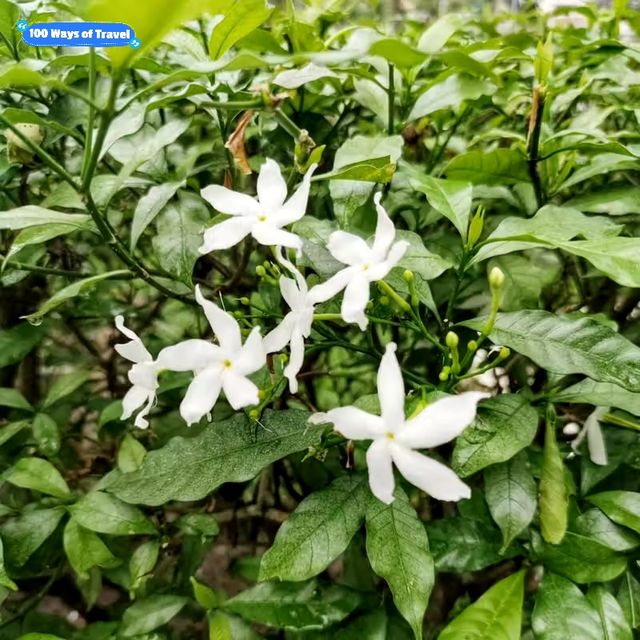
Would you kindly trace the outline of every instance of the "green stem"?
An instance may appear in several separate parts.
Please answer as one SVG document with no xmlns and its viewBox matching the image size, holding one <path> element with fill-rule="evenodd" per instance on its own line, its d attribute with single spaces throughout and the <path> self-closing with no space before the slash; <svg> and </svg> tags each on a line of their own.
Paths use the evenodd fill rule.
<svg viewBox="0 0 640 640">
<path fill-rule="evenodd" d="M 387 92 L 388 96 L 388 135 L 393 135 L 395 127 L 394 122 L 395 93 L 394 80 L 394 65 L 390 63 L 388 65 L 388 88 Z"/>
<path fill-rule="evenodd" d="M 95 56 L 95 49 L 91 46 L 89 58 L 89 95 L 91 100 L 89 103 L 88 122 L 85 137 L 85 145 L 81 173 L 81 178 L 83 185 L 87 173 L 92 152 L 93 134 L 95 113 L 94 104 L 96 79 Z"/>
<path fill-rule="evenodd" d="M 7 260 L 9 261 L 4 262 L 4 256 L 0 255 L 0 261 L 3 261 L 3 265 L 12 267 L 18 270 L 44 274 L 61 276 L 73 278 L 83 278 L 90 277 L 90 274 L 84 274 L 76 271 L 62 270 L 23 263 L 19 261 Z"/>
</svg>

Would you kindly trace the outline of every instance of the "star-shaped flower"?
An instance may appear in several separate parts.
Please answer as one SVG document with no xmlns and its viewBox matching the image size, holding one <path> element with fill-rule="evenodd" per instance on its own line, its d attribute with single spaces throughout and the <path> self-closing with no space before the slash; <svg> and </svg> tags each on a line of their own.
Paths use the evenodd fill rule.
<svg viewBox="0 0 640 640">
<path fill-rule="evenodd" d="M 262 245 L 287 247 L 301 251 L 303 241 L 296 235 L 282 228 L 304 217 L 309 195 L 311 177 L 318 165 L 312 165 L 307 171 L 300 185 L 291 197 L 285 202 L 287 195 L 287 187 L 277 163 L 268 158 L 261 167 L 257 182 L 257 198 L 216 185 L 210 185 L 201 190 L 201 195 L 218 211 L 232 217 L 205 230 L 202 247 L 198 248 L 201 254 L 232 247 L 250 234 Z"/>
<path fill-rule="evenodd" d="M 345 288 L 341 311 L 344 322 L 355 323 L 364 331 L 368 322 L 364 311 L 369 300 L 369 287 L 370 283 L 384 278 L 401 259 L 409 246 L 408 241 L 395 241 L 395 228 L 387 213 L 380 203 L 381 193 L 377 193 L 374 197 L 378 218 L 373 244 L 369 246 L 361 237 L 347 232 L 337 231 L 331 234 L 328 244 L 328 249 L 337 260 L 348 266 L 337 273 L 324 283 L 316 287 L 316 295 L 319 300 L 327 300 Z"/>
<path fill-rule="evenodd" d="M 439 400 L 429 405 L 417 414 L 406 420 L 404 413 L 405 390 L 400 368 L 395 354 L 396 344 L 389 343 L 379 366 L 377 378 L 378 393 L 382 416 L 373 415 L 353 406 L 344 407 L 313 415 L 310 421 L 316 424 L 328 422 L 333 423 L 336 430 L 352 440 L 373 440 L 366 453 L 370 488 L 374 495 L 387 505 L 393 501 L 394 481 L 393 464 L 407 481 L 439 500 L 454 501 L 470 497 L 471 490 L 450 468 L 416 451 L 439 446 L 457 437 L 475 419 L 477 403 L 490 394 L 478 392 L 467 392 Z"/>
</svg>

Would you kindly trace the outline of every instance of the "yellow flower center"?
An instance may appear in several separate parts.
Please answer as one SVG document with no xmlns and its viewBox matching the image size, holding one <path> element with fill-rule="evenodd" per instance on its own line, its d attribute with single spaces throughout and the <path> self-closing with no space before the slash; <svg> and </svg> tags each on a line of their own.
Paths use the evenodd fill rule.
<svg viewBox="0 0 640 640">
<path fill-rule="evenodd" d="M 265 222 L 267 220 L 267 216 L 263 214 L 258 216 L 258 221 L 263 222 Z"/>
<path fill-rule="evenodd" d="M 391 432 L 386 432 L 386 438 L 389 440 L 394 440 L 395 438 L 395 434 Z"/>
<path fill-rule="evenodd" d="M 223 367 L 226 369 L 228 369 L 232 367 L 232 361 L 228 359 L 225 359 L 223 362 Z"/>
<path fill-rule="evenodd" d="M 370 266 L 369 264 L 366 264 L 362 265 L 362 270 L 364 271 L 368 271 L 368 270 Z"/>
</svg>

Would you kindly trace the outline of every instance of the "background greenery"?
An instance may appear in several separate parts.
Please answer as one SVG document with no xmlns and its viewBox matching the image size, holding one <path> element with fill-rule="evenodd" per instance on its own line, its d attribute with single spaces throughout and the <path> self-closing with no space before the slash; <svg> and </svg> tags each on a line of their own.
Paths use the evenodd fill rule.
<svg viewBox="0 0 640 640">
<path fill-rule="evenodd" d="M 629 640 L 640 630 L 640 420 L 640 239 L 640 92 L 639 15 L 622 3 L 546 17 L 536 11 L 493 15 L 485 8 L 439 18 L 388 3 L 311 2 L 267 8 L 262 0 L 90 0 L 81 4 L 0 1 L 0 210 L 0 466 L 0 599 L 0 638 L 30 640 L 333 638 L 477 640 Z M 386 281 L 410 304 L 410 313 L 374 287 L 367 333 L 330 320 L 315 322 L 297 397 L 288 394 L 279 357 L 255 377 L 265 396 L 257 414 L 237 413 L 218 402 L 211 422 L 187 429 L 176 411 L 188 379 L 164 375 L 148 432 L 119 421 L 128 365 L 114 353 L 113 317 L 121 312 L 153 352 L 182 338 L 206 336 L 206 325 L 192 298 L 196 282 L 241 319 L 271 329 L 284 314 L 270 252 L 251 243 L 200 258 L 201 232 L 215 217 L 198 192 L 212 182 L 254 194 L 255 172 L 267 156 L 277 159 L 292 186 L 311 161 L 320 161 L 306 217 L 293 229 L 305 239 L 304 262 L 310 282 L 338 268 L 323 245 L 334 228 L 370 235 L 375 221 L 371 198 L 376 182 L 384 186 L 386 207 L 412 248 Z M 398 487 L 396 501 L 388 508 L 368 493 L 363 450 L 306 422 L 310 411 L 353 403 L 375 408 L 375 374 L 384 342 L 396 340 L 409 392 L 408 410 L 439 393 L 479 387 L 497 393 L 455 445 L 437 451 L 474 489 L 472 498 L 456 505 L 434 501 L 409 485 Z M 79 17 L 131 23 L 144 46 L 100 51 L 27 48 L 13 25 L 22 16 L 32 22 Z M 607 407 L 602 422 L 609 464 L 592 463 L 586 447 L 571 448 L 577 429 L 596 406 Z M 486 273 L 497 265 L 505 275 L 494 325 L 486 324 L 493 300 Z M 512 349 L 473 359 L 479 331 L 482 340 Z M 460 337 L 460 368 L 443 338 L 453 328 Z M 408 268 L 414 275 L 413 288 L 402 277 Z"/>
</svg>

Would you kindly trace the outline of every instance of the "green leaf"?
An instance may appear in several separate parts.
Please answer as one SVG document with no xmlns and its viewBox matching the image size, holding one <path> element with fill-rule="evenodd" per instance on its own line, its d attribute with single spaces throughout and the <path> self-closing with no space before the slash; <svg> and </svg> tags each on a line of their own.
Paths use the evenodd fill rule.
<svg viewBox="0 0 640 640">
<path fill-rule="evenodd" d="M 192 576 L 190 580 L 194 593 L 194 597 L 200 606 L 207 610 L 214 609 L 220 607 L 224 600 L 224 596 L 208 586 L 198 581 Z"/>
<path fill-rule="evenodd" d="M 587 598 L 599 614 L 601 622 L 605 640 L 633 640 L 633 636 L 632 631 L 624 616 L 623 611 L 613 595 L 607 591 L 602 586 L 594 585 L 589 590 L 587 594 Z"/>
<path fill-rule="evenodd" d="M 83 214 L 74 214 L 64 213 L 48 209 L 33 205 L 27 205 L 13 209 L 0 212 L 0 229 L 18 230 L 37 225 L 52 224 L 62 224 L 72 226 L 79 228 L 84 228 L 90 219 L 89 215 Z"/>
<path fill-rule="evenodd" d="M 524 583 L 525 571 L 520 571 L 495 584 L 483 594 L 480 598 L 465 609 L 437 636 L 439 640 L 510 640 L 517 640 L 521 639 L 522 609 L 524 597 Z"/>
<path fill-rule="evenodd" d="M 156 224 L 157 232 L 152 241 L 156 256 L 162 268 L 190 287 L 192 273 L 195 262 L 200 256 L 198 250 L 202 243 L 202 233 L 210 218 L 208 210 L 203 201 L 195 195 L 184 192 L 180 194 L 179 205 L 168 204 L 159 215 Z"/>
<path fill-rule="evenodd" d="M 253 631 L 249 624 L 236 616 L 228 615 L 221 611 L 210 612 L 208 617 L 209 623 L 209 640 L 261 640 L 262 637 Z"/>
<path fill-rule="evenodd" d="M 513 149 L 504 149 L 500 148 L 489 152 L 477 151 L 471 151 L 457 156 L 450 161 L 444 171 L 447 177 L 453 180 L 468 181 L 474 184 L 484 184 L 491 185 L 496 184 L 505 185 L 516 184 L 520 182 L 529 182 L 530 179 L 525 158 L 520 151 Z"/>
<path fill-rule="evenodd" d="M 58 470 L 49 461 L 39 458 L 32 457 L 20 459 L 13 467 L 6 478 L 7 481 L 16 486 L 37 491 L 63 499 L 70 497 L 69 487 Z"/>
<path fill-rule="evenodd" d="M 426 29 L 422 34 L 418 43 L 418 50 L 431 54 L 438 52 L 444 46 L 454 33 L 460 29 L 464 23 L 463 18 L 459 15 L 454 13 L 445 15 L 437 20 Z"/>
<path fill-rule="evenodd" d="M 528 464 L 527 456 L 521 451 L 508 461 L 488 467 L 484 472 L 485 497 L 493 518 L 503 534 L 503 549 L 506 549 L 509 545 L 531 522 L 535 513 L 537 504 L 537 486 Z"/>
<path fill-rule="evenodd" d="M 304 450 L 318 442 L 323 429 L 307 423 L 309 413 L 297 410 L 266 411 L 258 424 L 239 414 L 228 420 L 209 425 L 197 436 L 187 438 L 175 437 L 165 447 L 148 453 L 141 467 L 136 472 L 118 475 L 106 483 L 106 488 L 123 500 L 136 504 L 159 505 L 172 500 L 191 501 L 201 499 L 225 482 L 242 482 L 253 478 L 262 468 L 292 453 Z"/>
<path fill-rule="evenodd" d="M 452 467 L 456 473 L 462 477 L 466 477 L 490 465 L 508 460 L 531 443 L 537 431 L 538 423 L 538 414 L 529 404 L 527 398 L 513 394 L 505 394 L 490 399 L 482 404 L 474 421 L 456 441 L 452 457 Z"/>
<path fill-rule="evenodd" d="M 130 590 L 135 593 L 143 582 L 145 577 L 152 572 L 158 560 L 160 548 L 160 544 L 158 540 L 150 540 L 138 546 L 132 555 L 129 564 Z"/>
<path fill-rule="evenodd" d="M 21 409 L 27 411 L 33 411 L 33 407 L 31 405 L 18 390 L 11 388 L 0 388 L 0 406 Z"/>
<path fill-rule="evenodd" d="M 50 388 L 41 407 L 45 409 L 50 407 L 57 402 L 71 394 L 88 381 L 90 377 L 90 372 L 86 371 L 76 371 L 59 377 Z"/>
<path fill-rule="evenodd" d="M 633 576 L 631 572 L 627 570 L 624 575 L 616 596 L 627 622 L 632 629 L 640 628 L 640 583 Z"/>
<path fill-rule="evenodd" d="M 27 512 L 16 518 L 12 518 L 0 525 L 0 534 L 5 545 L 5 557 L 8 564 L 14 567 L 22 567 L 28 560 L 56 529 L 65 512 L 64 508 L 57 507 L 50 509 L 44 509 Z"/>
<path fill-rule="evenodd" d="M 612 520 L 617 523 L 640 533 L 640 493 L 629 491 L 608 491 L 593 495 L 588 497 L 587 500 L 598 507 Z"/>
<path fill-rule="evenodd" d="M 315 576 L 327 568 L 329 564 L 344 552 L 352 538 L 363 522 L 367 492 L 367 481 L 365 475 L 348 475 L 337 478 L 327 488 L 313 493 L 303 500 L 280 528 L 272 546 L 261 559 L 259 580 L 277 579 L 294 581 L 305 580 Z"/>
<path fill-rule="evenodd" d="M 585 379 L 549 397 L 551 401 L 565 403 L 582 403 L 597 406 L 607 406 L 619 408 L 640 417 L 640 393 L 634 393 L 610 383 L 603 383 L 585 378 Z"/>
<path fill-rule="evenodd" d="M 595 176 L 602 176 L 613 171 L 618 171 L 630 169 L 637 170 L 638 166 L 638 160 L 629 158 L 627 154 L 607 153 L 601 153 L 594 156 L 589 163 L 573 172 L 570 177 L 559 186 L 555 191 L 556 192 L 563 190 L 580 183 Z"/>
<path fill-rule="evenodd" d="M 124 269 L 104 273 L 78 280 L 58 291 L 39 307 L 37 311 L 24 317 L 30 322 L 35 323 L 41 322 L 42 318 L 50 312 L 62 304 L 84 293 L 91 289 L 98 283 L 106 279 L 128 276 L 130 272 Z"/>
<path fill-rule="evenodd" d="M 54 238 L 81 230 L 94 230 L 93 222 L 88 220 L 83 227 L 75 225 L 56 223 L 48 223 L 41 225 L 30 226 L 23 229 L 16 235 L 6 255 L 4 265 L 10 259 L 15 256 L 26 247 L 36 245 L 43 245 L 50 240 Z"/>
<path fill-rule="evenodd" d="M 386 505 L 370 494 L 366 508 L 366 544 L 367 554 L 373 571 L 387 582 L 392 593 L 395 606 L 412 628 L 416 639 L 423 638 L 422 628 L 424 615 L 434 583 L 434 565 L 425 528 L 404 492 L 398 486 L 394 493 L 394 500 L 390 505 Z"/>
<path fill-rule="evenodd" d="M 391 159 L 389 155 L 378 158 L 373 158 L 363 161 L 358 161 L 327 173 L 313 176 L 311 181 L 330 180 L 347 180 L 380 183 L 381 184 L 390 182 L 393 177 L 395 170 L 395 164 L 391 162 Z"/>
<path fill-rule="evenodd" d="M 140 237 L 147 227 L 156 217 L 165 206 L 173 197 L 179 188 L 184 185 L 184 181 L 174 181 L 152 186 L 146 194 L 139 200 L 134 213 L 131 227 L 130 250 L 134 250 Z"/>
<path fill-rule="evenodd" d="M 63 546 L 71 567 L 81 576 L 86 576 L 91 568 L 97 566 L 106 568 L 116 566 L 119 562 L 102 540 L 93 532 L 79 525 L 75 518 L 70 518 L 65 527 L 63 535 Z"/>
<path fill-rule="evenodd" d="M 214 514 L 198 513 L 190 513 L 178 518 L 177 525 L 180 531 L 187 535 L 196 535 L 206 537 L 215 537 L 220 531 L 220 527 Z"/>
<path fill-rule="evenodd" d="M 59 451 L 61 442 L 59 429 L 57 424 L 51 416 L 43 413 L 37 413 L 34 418 L 31 426 L 34 437 L 41 452 L 48 456 L 54 455 Z"/>
<path fill-rule="evenodd" d="M 30 325 L 26 321 L 8 329 L 0 330 L 0 367 L 4 367 L 10 365 L 18 363 L 40 343 L 44 337 L 45 333 L 42 327 Z"/>
<path fill-rule="evenodd" d="M 553 544 L 559 544 L 564 537 L 567 527 L 568 496 L 565 481 L 565 471 L 563 462 L 556 439 L 554 420 L 547 419 L 545 426 L 545 438 L 543 454 L 543 462 L 539 493 L 540 522 L 542 534 L 545 540 Z"/>
<path fill-rule="evenodd" d="M 21 636 L 17 640 L 66 640 L 59 636 L 55 636 L 50 634 L 42 633 L 29 633 Z"/>
<path fill-rule="evenodd" d="M 143 445 L 130 434 L 126 434 L 118 451 L 117 458 L 118 467 L 122 472 L 127 473 L 135 471 L 140 468 L 147 452 Z"/>
<path fill-rule="evenodd" d="M 556 373 L 567 374 L 580 373 L 601 382 L 609 382 L 623 387 L 631 391 L 640 391 L 640 348 L 610 328 L 590 318 L 576 319 L 539 310 L 522 311 L 498 314 L 489 338 L 495 343 L 507 346 L 529 358 L 540 366 Z M 488 319 L 484 317 L 462 323 L 481 332 Z"/>
<path fill-rule="evenodd" d="M 472 187 L 470 183 L 436 178 L 413 170 L 410 174 L 410 183 L 413 188 L 425 194 L 430 205 L 454 224 L 461 236 L 464 244 L 466 241 L 472 202 Z"/>
<path fill-rule="evenodd" d="M 174 595 L 155 595 L 139 601 L 132 605 L 124 612 L 120 629 L 120 634 L 125 637 L 131 637 L 147 633 L 167 623 L 177 615 L 187 602 L 186 598 Z"/>
<path fill-rule="evenodd" d="M 69 508 L 70 512 L 80 525 L 92 531 L 105 534 L 118 535 L 156 534 L 155 528 L 139 509 L 123 502 L 105 492 L 93 491 L 86 495 L 74 505 Z"/>
<path fill-rule="evenodd" d="M 225 8 L 224 17 L 213 29 L 209 41 L 209 51 L 212 59 L 217 60 L 236 43 L 268 20 L 274 9 L 263 0 L 233 0 L 233 2 Z"/>
<path fill-rule="evenodd" d="M 537 594 L 532 617 L 532 627 L 537 640 L 603 640 L 603 632 L 598 613 L 582 593 L 579 588 L 569 581 L 548 571 L 544 576 L 541 586 Z"/>
<path fill-rule="evenodd" d="M 4 544 L 0 538 L 0 586 L 13 591 L 17 591 L 18 587 L 9 576 L 6 570 L 4 562 Z"/>
<path fill-rule="evenodd" d="M 355 592 L 335 584 L 327 586 L 321 585 L 315 579 L 305 583 L 273 582 L 261 583 L 242 592 L 225 603 L 224 608 L 243 617 L 248 620 L 280 629 L 301 630 L 323 629 L 344 619 L 359 605 L 361 596 Z"/>
<path fill-rule="evenodd" d="M 465 100 L 476 100 L 484 95 L 489 95 L 496 90 L 496 86 L 492 83 L 485 79 L 474 78 L 463 74 L 451 74 L 443 78 L 437 78 L 426 91 L 418 97 L 407 119 L 409 121 L 418 119 L 442 109 L 450 108 L 457 110 Z"/>
<path fill-rule="evenodd" d="M 5 443 L 15 435 L 21 431 L 29 426 L 29 422 L 25 420 L 21 420 L 23 421 L 13 422 L 0 427 L 0 446 Z"/>
<path fill-rule="evenodd" d="M 392 64 L 400 68 L 406 68 L 421 65 L 427 60 L 427 56 L 422 52 L 411 47 L 398 38 L 382 38 L 373 43 L 369 50 L 369 55 L 373 55 L 382 57 Z"/>
<path fill-rule="evenodd" d="M 575 196 L 565 203 L 565 206 L 574 208 L 581 211 L 607 214 L 612 216 L 632 214 L 636 214 L 640 213 L 640 194 L 636 188 L 632 186 L 621 186 L 617 187 L 608 187 L 605 189 L 597 191 L 591 191 Z"/>
<path fill-rule="evenodd" d="M 585 511 L 575 518 L 572 525 L 572 529 L 577 533 L 595 540 L 614 551 L 627 552 L 640 546 L 640 537 L 627 529 L 612 522 L 600 509 L 592 508 Z"/>
<path fill-rule="evenodd" d="M 47 84 L 47 78 L 36 69 L 42 67 L 39 65 L 33 65 L 31 60 L 25 60 L 17 63 L 13 61 L 0 65 L 0 88 L 3 89 L 11 87 L 38 87 Z"/>
</svg>

